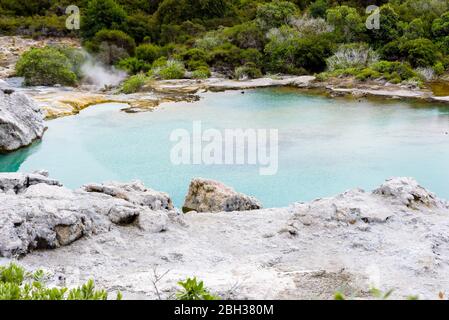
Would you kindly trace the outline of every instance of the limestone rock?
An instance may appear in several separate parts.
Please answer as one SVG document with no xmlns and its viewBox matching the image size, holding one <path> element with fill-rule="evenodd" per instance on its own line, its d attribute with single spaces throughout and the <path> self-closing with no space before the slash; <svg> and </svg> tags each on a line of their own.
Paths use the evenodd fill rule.
<svg viewBox="0 0 449 320">
<path fill-rule="evenodd" d="M 184 202 L 183 211 L 186 212 L 192 211 L 203 212 L 223 212 L 258 210 L 263 207 L 258 200 L 254 198 L 235 191 L 231 188 L 217 181 L 209 180 L 200 178 L 196 178 L 191 181 L 188 192 Z"/>
<path fill-rule="evenodd" d="M 166 230 L 168 222 L 165 212 L 172 208 L 171 200 L 167 195 L 146 188 L 140 183 L 98 185 L 86 188 L 89 192 L 85 190 L 71 190 L 64 187 L 57 181 L 40 174 L 10 173 L 1 173 L 0 178 L 0 210 L 0 256 L 11 257 L 23 255 L 34 249 L 51 249 L 68 245 L 84 236 L 106 232 L 110 230 L 114 224 L 121 225 L 134 224 L 137 220 L 142 230 L 149 232 L 160 232 Z M 161 210 L 161 213 L 152 210 Z M 138 221 L 140 214 L 142 218 Z"/>
<path fill-rule="evenodd" d="M 393 178 L 388 180 L 382 185 L 378 189 L 374 190 L 374 194 L 381 195 L 393 199 L 397 202 L 415 210 L 421 206 L 425 206 L 429 208 L 444 207 L 448 204 L 438 198 L 432 193 L 425 189 L 417 183 L 417 181 L 412 178 L 400 177 L 402 178 Z"/>
<path fill-rule="evenodd" d="M 48 185 L 63 186 L 60 182 L 56 180 L 48 178 L 48 172 L 47 176 L 37 173 L 28 174 L 26 173 L 0 173 L 0 190 L 7 192 L 12 190 L 16 194 L 21 192 L 25 190 L 30 186 L 43 183 Z"/>
<path fill-rule="evenodd" d="M 31 144 L 34 141 L 42 137 L 46 128 L 44 121 L 44 115 L 38 106 L 29 98 L 25 95 L 9 89 L 0 89 L 0 152 L 9 152 Z"/>
<path fill-rule="evenodd" d="M 111 182 L 103 184 L 89 184 L 84 186 L 84 190 L 88 192 L 104 193 L 113 197 L 125 200 L 134 204 L 147 207 L 153 210 L 172 210 L 173 206 L 172 201 L 168 194 L 150 189 L 145 187 L 141 181 L 135 181 L 130 183 L 123 183 Z"/>
</svg>

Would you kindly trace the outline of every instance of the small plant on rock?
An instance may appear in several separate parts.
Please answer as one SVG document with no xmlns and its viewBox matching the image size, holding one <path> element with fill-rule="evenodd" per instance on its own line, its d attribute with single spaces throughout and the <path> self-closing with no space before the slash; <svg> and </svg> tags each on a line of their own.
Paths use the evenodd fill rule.
<svg viewBox="0 0 449 320">
<path fill-rule="evenodd" d="M 196 277 L 194 278 L 188 278 L 184 281 L 177 282 L 181 286 L 181 290 L 177 292 L 176 296 L 178 300 L 217 300 L 220 298 L 211 294 L 204 286 L 204 281 L 198 281 Z"/>
<path fill-rule="evenodd" d="M 43 281 L 45 274 L 41 269 L 33 273 L 26 272 L 24 268 L 13 263 L 6 266 L 0 266 L 0 300 L 107 300 L 109 294 L 104 290 L 96 290 L 94 281 L 90 280 L 85 284 L 80 287 L 70 290 L 64 287 L 58 288 L 48 288 Z M 121 300 L 122 296 L 120 292 L 117 295 L 117 300 Z"/>
</svg>

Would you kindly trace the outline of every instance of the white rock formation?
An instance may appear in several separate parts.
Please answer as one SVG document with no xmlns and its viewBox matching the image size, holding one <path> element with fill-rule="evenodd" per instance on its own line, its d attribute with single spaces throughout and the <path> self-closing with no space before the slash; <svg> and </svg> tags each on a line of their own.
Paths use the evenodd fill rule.
<svg viewBox="0 0 449 320">
<path fill-rule="evenodd" d="M 183 207 L 184 212 L 194 211 L 201 212 L 221 212 L 244 211 L 260 209 L 263 207 L 258 200 L 252 197 L 236 192 L 231 188 L 217 181 L 209 180 L 200 178 L 196 178 L 191 181 L 188 192 Z"/>
<path fill-rule="evenodd" d="M 209 289 L 223 298 L 252 299 L 332 299 L 337 290 L 352 298 L 371 298 L 369 288 L 373 286 L 383 291 L 394 289 L 392 298 L 404 299 L 411 295 L 417 295 L 422 299 L 437 299 L 440 293 L 449 293 L 449 203 L 439 199 L 409 178 L 396 178 L 388 181 L 372 193 L 357 189 L 329 198 L 295 204 L 288 208 L 265 209 L 246 212 L 201 213 L 182 215 L 165 211 L 140 210 L 137 227 L 117 225 L 110 222 L 107 208 L 124 206 L 142 208 L 125 200 L 102 193 L 81 191 L 69 192 L 61 187 L 42 184 L 33 185 L 18 194 L 0 194 L 0 244 L 18 248 L 23 241 L 16 229 L 26 224 L 31 232 L 23 236 L 30 239 L 30 233 L 49 234 L 69 241 L 99 225 L 110 232 L 99 232 L 91 237 L 83 237 L 69 246 L 60 247 L 56 250 L 34 251 L 23 257 L 19 262 L 31 270 L 42 268 L 49 272 L 57 284 L 62 274 L 64 280 L 63 285 L 78 285 L 93 277 L 101 287 L 111 291 L 120 290 L 125 298 L 144 299 L 169 298 L 177 289 L 176 281 L 194 276 L 204 281 Z M 70 228 L 52 229 L 54 225 L 61 225 L 62 218 Z M 154 289 L 153 280 L 167 272 L 165 276 L 157 281 L 158 293 Z M 129 200 L 135 191 L 123 190 Z M 83 223 L 80 217 L 87 217 L 93 224 Z M 10 225 L 5 228 L 5 215 Z"/>
<path fill-rule="evenodd" d="M 43 249 L 54 248 L 67 245 L 83 236 L 110 230 L 112 223 L 122 225 L 134 223 L 143 229 L 155 232 L 164 231 L 167 227 L 167 211 L 173 208 L 168 195 L 145 189 L 140 183 L 123 184 L 115 183 L 87 187 L 83 190 L 70 190 L 61 186 L 59 182 L 37 173 L 32 174 L 12 173 L 0 173 L 0 256 L 9 257 L 23 255 L 34 249 Z"/>
<path fill-rule="evenodd" d="M 42 137 L 46 128 L 44 122 L 44 116 L 41 110 L 32 100 L 22 93 L 14 92 L 14 90 L 3 87 L 0 90 L 0 152 L 10 152 L 30 144 L 34 141 Z"/>
</svg>

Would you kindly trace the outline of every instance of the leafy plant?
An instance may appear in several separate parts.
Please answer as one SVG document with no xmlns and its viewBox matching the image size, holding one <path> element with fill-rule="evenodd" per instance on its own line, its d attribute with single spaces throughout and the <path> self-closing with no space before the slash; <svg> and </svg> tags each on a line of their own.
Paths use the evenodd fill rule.
<svg viewBox="0 0 449 320">
<path fill-rule="evenodd" d="M 166 61 L 162 60 L 157 60 L 153 63 L 153 67 L 150 71 L 151 76 L 163 79 L 180 79 L 184 77 L 185 72 L 185 68 L 182 62 L 175 60 L 171 59 Z"/>
<path fill-rule="evenodd" d="M 138 74 L 128 78 L 122 85 L 122 89 L 121 91 L 126 94 L 129 94 L 137 92 L 143 87 L 147 79 L 147 77 L 143 74 Z"/>
<path fill-rule="evenodd" d="M 204 66 L 202 66 L 192 72 L 192 78 L 195 79 L 205 79 L 210 77 L 211 75 L 211 73 L 208 67 Z"/>
<path fill-rule="evenodd" d="M 188 278 L 184 281 L 177 282 L 181 286 L 181 290 L 177 292 L 176 296 L 178 300 L 217 300 L 220 298 L 211 294 L 204 286 L 204 281 L 198 281 L 196 277 L 193 278 Z"/>
<path fill-rule="evenodd" d="M 109 294 L 104 290 L 97 290 L 93 280 L 90 280 L 85 284 L 80 287 L 70 290 L 64 287 L 60 288 L 48 288 L 42 281 L 46 274 L 42 270 L 38 270 L 33 273 L 26 272 L 24 268 L 16 264 L 12 263 L 5 266 L 0 266 L 0 300 L 107 300 Z M 120 292 L 117 295 L 117 300 L 121 300 L 122 296 Z"/>
<path fill-rule="evenodd" d="M 78 78 L 75 72 L 72 70 L 76 69 L 67 56 L 60 52 L 57 48 L 46 47 L 44 48 L 34 48 L 24 53 L 20 58 L 16 65 L 16 71 L 18 76 L 23 76 L 25 79 L 25 85 L 45 85 L 49 86 L 57 84 L 66 85 L 73 85 L 77 82 Z"/>
</svg>

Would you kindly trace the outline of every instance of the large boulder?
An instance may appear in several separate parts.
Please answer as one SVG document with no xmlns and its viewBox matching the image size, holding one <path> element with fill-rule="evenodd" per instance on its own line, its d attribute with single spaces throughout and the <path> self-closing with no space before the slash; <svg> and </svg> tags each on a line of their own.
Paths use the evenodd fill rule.
<svg viewBox="0 0 449 320">
<path fill-rule="evenodd" d="M 9 152 L 31 144 L 35 140 L 42 138 L 46 127 L 44 123 L 44 115 L 35 102 L 22 93 L 19 93 L 2 85 L 0 88 L 0 152 Z"/>
<path fill-rule="evenodd" d="M 134 224 L 142 230 L 150 232 L 159 232 L 167 229 L 169 211 L 173 208 L 169 197 L 165 194 L 148 189 L 139 183 L 121 184 L 116 183 L 101 185 L 92 185 L 79 190 L 72 190 L 65 188 L 57 181 L 49 178 L 43 173 L 24 174 L 20 173 L 0 173 L 0 256 L 11 257 L 23 255 L 34 249 L 51 249 L 68 245 L 84 236 L 109 231 L 113 225 L 125 225 Z"/>
<path fill-rule="evenodd" d="M 262 207 L 261 203 L 253 197 L 237 192 L 231 188 L 217 181 L 204 179 L 200 178 L 196 178 L 191 181 L 188 192 L 184 202 L 183 211 L 186 212 L 194 211 L 201 212 L 221 212 L 244 211 L 261 209 Z"/>
</svg>

